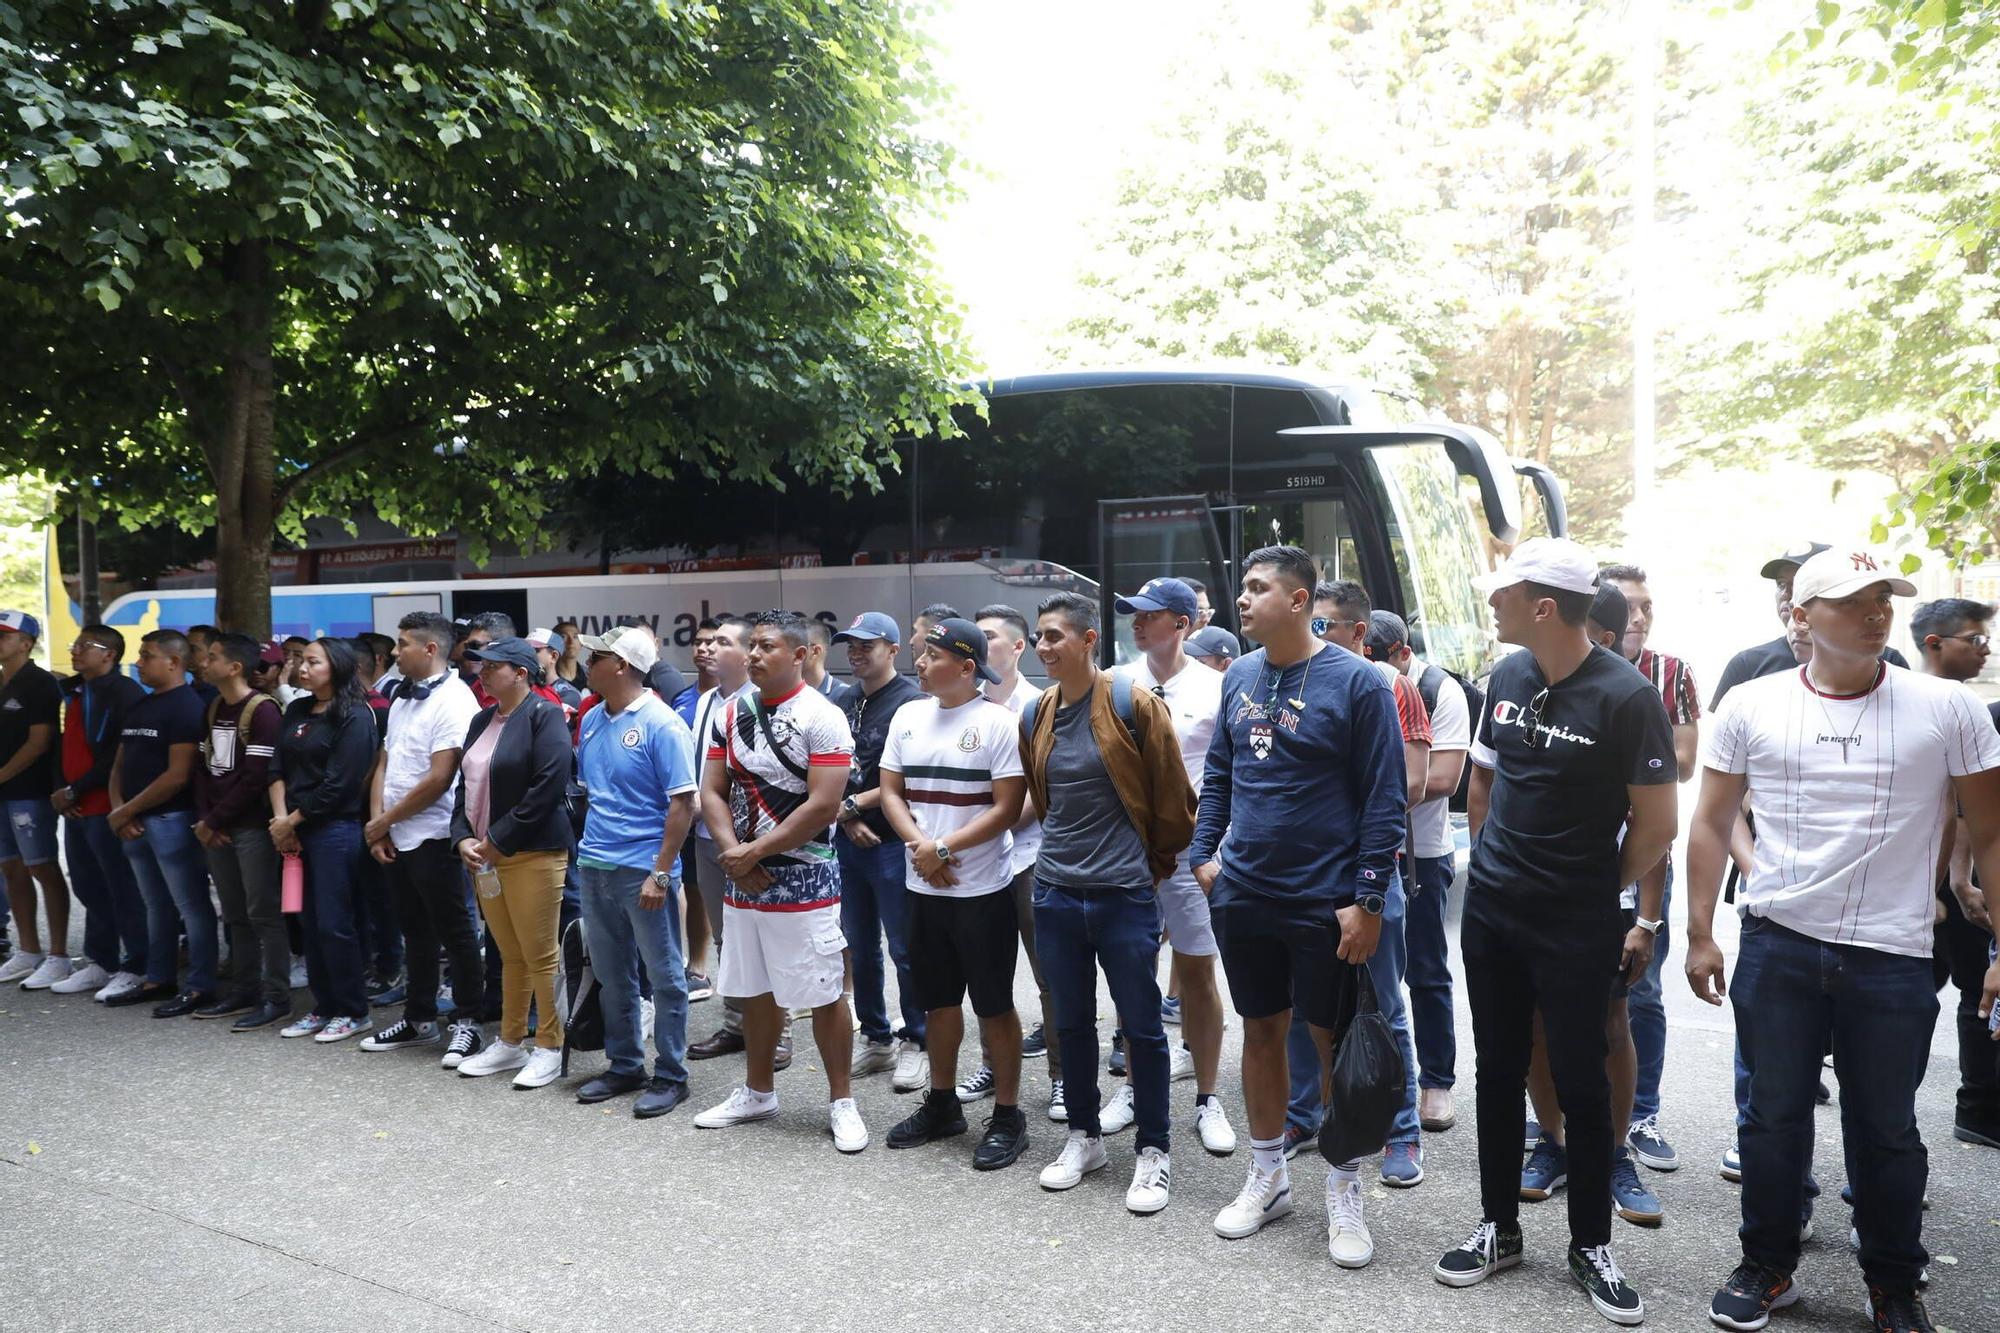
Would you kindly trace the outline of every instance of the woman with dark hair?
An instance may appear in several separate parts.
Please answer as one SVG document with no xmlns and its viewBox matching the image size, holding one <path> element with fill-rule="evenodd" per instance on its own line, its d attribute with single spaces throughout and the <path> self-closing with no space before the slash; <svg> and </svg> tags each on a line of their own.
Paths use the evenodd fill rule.
<svg viewBox="0 0 2000 1333">
<path fill-rule="evenodd" d="M 312 1011 L 282 1030 L 286 1038 L 312 1036 L 321 1044 L 339 1041 L 372 1028 L 364 980 L 365 959 L 356 914 L 367 860 L 362 829 L 379 738 L 357 657 L 349 640 L 321 637 L 306 646 L 296 676 L 305 693 L 286 709 L 280 728 L 276 768 L 271 788 L 271 836 L 280 853 L 302 853 L 305 873 L 304 932 Z"/>
<path fill-rule="evenodd" d="M 560 1076 L 564 1032 L 556 1007 L 557 933 L 564 880 L 574 840 L 565 794 L 574 769 L 569 727 L 563 708 L 531 688 L 540 664 L 532 644 L 520 638 L 503 638 L 465 653 L 466 661 L 479 664 L 481 684 L 496 704 L 476 715 L 467 732 L 449 836 L 474 882 L 479 906 L 502 956 L 502 1028 L 499 1040 L 458 1065 L 462 1078 L 519 1070 L 511 1081 L 516 1089 L 540 1088 Z M 531 1000 L 538 1014 L 535 1049 L 527 1049 L 527 1022 Z"/>
</svg>

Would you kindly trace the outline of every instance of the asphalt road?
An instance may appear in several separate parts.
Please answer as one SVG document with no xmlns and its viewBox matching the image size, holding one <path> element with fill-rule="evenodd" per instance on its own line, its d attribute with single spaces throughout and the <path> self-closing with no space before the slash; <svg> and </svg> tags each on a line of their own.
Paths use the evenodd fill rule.
<svg viewBox="0 0 2000 1333">
<path fill-rule="evenodd" d="M 1033 1147 L 1017 1167 L 988 1176 L 970 1170 L 971 1138 L 895 1154 L 881 1146 L 888 1127 L 913 1104 L 876 1075 L 857 1091 L 875 1143 L 853 1159 L 836 1154 L 825 1131 L 825 1085 L 808 1053 L 778 1080 L 784 1110 L 776 1123 L 698 1132 L 692 1112 L 725 1096 L 741 1059 L 694 1065 L 694 1104 L 661 1121 L 635 1122 L 624 1104 L 585 1109 L 567 1095 L 582 1076 L 529 1094 L 438 1069 L 435 1052 L 379 1054 L 249 1034 L 8 988 L 0 1000 L 0 1329 L 7 1333 L 113 1329 L 343 1331 L 878 1328 L 1039 1329 L 1375 1327 L 1417 1330 L 1606 1329 L 1566 1273 L 1562 1200 L 1525 1207 L 1526 1265 L 1466 1291 L 1436 1284 L 1430 1266 L 1477 1218 L 1469 1019 L 1461 1012 L 1460 1126 L 1427 1139 L 1426 1181 L 1411 1191 L 1388 1191 L 1364 1173 L 1377 1258 L 1366 1271 L 1340 1271 L 1326 1256 L 1318 1156 L 1294 1163 L 1299 1212 L 1245 1242 L 1217 1239 L 1210 1222 L 1249 1169 L 1232 1022 L 1221 1088 L 1246 1147 L 1227 1161 L 1204 1155 L 1191 1127 L 1192 1084 L 1175 1084 L 1175 1196 L 1164 1214 L 1136 1218 L 1122 1207 L 1131 1167 L 1130 1132 L 1113 1141 L 1113 1166 L 1064 1195 L 1040 1191 L 1035 1172 L 1058 1150 L 1062 1131 L 1038 1115 L 1047 1070 L 1030 1062 Z M 1687 1164 L 1675 1175 L 1646 1174 L 1669 1210 L 1658 1230 L 1614 1222 L 1616 1252 L 1646 1299 L 1649 1328 L 1705 1329 L 1706 1300 L 1736 1259 L 1737 1193 L 1714 1170 L 1732 1126 L 1728 1013 L 1702 1007 L 1677 980 L 1670 992 L 1666 1123 Z M 1956 1333 L 2000 1329 L 2000 1154 L 1949 1138 L 1955 1064 L 1948 1021 L 1938 1027 L 1919 1117 L 1931 1154 L 1932 1316 Z M 1819 1172 L 1828 1194 L 1800 1273 L 1803 1302 L 1773 1319 L 1774 1329 L 1864 1329 L 1865 1296 L 1836 1194 L 1843 1179 L 1837 1104 L 1819 1111 Z M 718 1006 L 694 1007 L 695 1036 L 711 1030 Z"/>
</svg>

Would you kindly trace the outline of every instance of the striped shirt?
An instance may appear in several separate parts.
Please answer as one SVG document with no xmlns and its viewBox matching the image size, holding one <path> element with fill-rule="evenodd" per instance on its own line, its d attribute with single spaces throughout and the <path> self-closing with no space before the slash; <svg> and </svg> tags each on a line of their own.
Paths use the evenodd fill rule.
<svg viewBox="0 0 2000 1333">
<path fill-rule="evenodd" d="M 1016 714 L 1009 707 L 978 698 L 948 709 L 932 696 L 905 703 L 893 716 L 880 767 L 903 777 L 903 796 L 924 838 L 946 840 L 993 807 L 995 781 L 1022 777 Z M 1011 879 L 1012 838 L 1007 832 L 969 848 L 953 847 L 954 888 L 939 889 L 909 867 L 905 884 L 911 892 L 931 896 L 972 898 L 1007 888 Z"/>
<path fill-rule="evenodd" d="M 745 843 L 771 832 L 806 803 L 807 773 L 818 767 L 849 769 L 853 746 L 846 716 L 821 693 L 801 684 L 781 700 L 763 700 L 753 688 L 730 700 L 717 712 L 706 744 L 706 760 L 722 760 L 727 767 L 733 831 Z M 766 870 L 789 864 L 808 865 L 834 861 L 829 828 L 793 850 L 765 859 Z"/>
<path fill-rule="evenodd" d="M 1643 648 L 1634 666 L 1659 690 L 1672 725 L 1678 726 L 1696 723 L 1701 715 L 1697 688 L 1688 666 L 1680 658 Z"/>
</svg>

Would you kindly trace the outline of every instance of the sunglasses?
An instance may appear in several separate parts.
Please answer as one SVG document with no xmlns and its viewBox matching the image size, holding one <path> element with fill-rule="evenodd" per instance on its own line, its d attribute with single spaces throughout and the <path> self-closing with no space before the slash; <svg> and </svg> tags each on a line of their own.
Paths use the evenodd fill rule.
<svg viewBox="0 0 2000 1333">
<path fill-rule="evenodd" d="M 1531 750 L 1541 748 L 1546 744 L 1541 727 L 1543 711 L 1550 697 L 1550 688 L 1544 687 L 1531 699 L 1525 711 L 1527 733 L 1525 739 L 1526 746 Z"/>
</svg>

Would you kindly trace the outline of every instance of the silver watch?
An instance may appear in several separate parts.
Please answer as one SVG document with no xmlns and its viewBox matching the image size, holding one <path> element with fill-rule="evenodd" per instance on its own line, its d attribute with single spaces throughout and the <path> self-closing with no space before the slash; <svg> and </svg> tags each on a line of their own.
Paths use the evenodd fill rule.
<svg viewBox="0 0 2000 1333">
<path fill-rule="evenodd" d="M 671 890 L 674 880 L 670 870 L 655 869 L 651 874 L 651 880 L 654 886 L 662 890 Z"/>
</svg>

